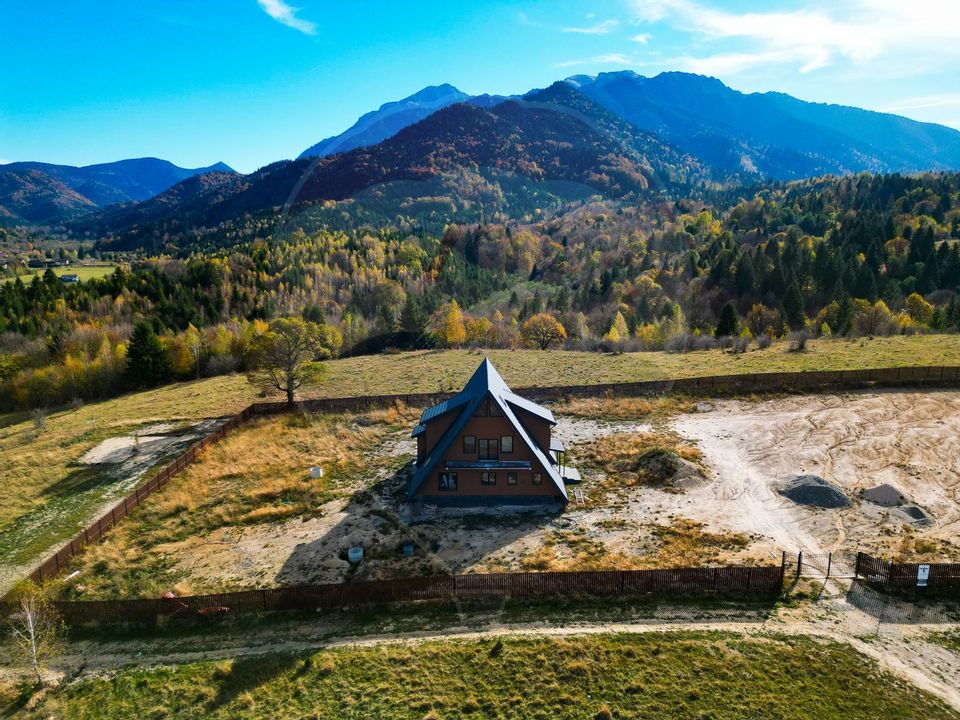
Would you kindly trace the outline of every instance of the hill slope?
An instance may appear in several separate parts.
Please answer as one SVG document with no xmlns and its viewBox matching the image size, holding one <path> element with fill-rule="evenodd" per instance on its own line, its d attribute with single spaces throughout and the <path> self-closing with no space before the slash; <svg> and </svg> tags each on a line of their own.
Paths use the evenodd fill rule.
<svg viewBox="0 0 960 720">
<path fill-rule="evenodd" d="M 134 210 L 102 213 L 81 223 L 88 231 L 95 223 L 98 233 L 110 236 L 110 245 L 128 247 L 142 245 L 142 238 L 159 234 L 144 222 L 163 225 L 163 234 L 170 235 L 172 221 L 181 226 L 206 226 L 283 206 L 350 198 L 374 189 L 397 188 L 402 202 L 436 196 L 438 192 L 457 197 L 474 197 L 478 186 L 502 202 L 503 182 L 510 181 L 514 195 L 521 199 L 546 191 L 600 194 L 618 197 L 662 186 L 698 167 L 696 161 L 627 123 L 561 84 L 521 101 L 509 100 L 486 109 L 467 102 L 445 107 L 378 144 L 334 156 L 277 162 L 233 182 L 216 182 L 216 192 L 191 190 L 188 180 Z"/>
<path fill-rule="evenodd" d="M 649 78 L 628 71 L 569 77 L 567 83 L 638 127 L 658 135 L 709 164 L 728 171 L 746 171 L 777 179 L 792 179 L 820 175 L 859 172 L 907 172 L 960 169 L 960 132 L 949 128 L 856 108 L 805 102 L 781 93 L 742 94 L 709 77 L 673 72 Z"/>
<path fill-rule="evenodd" d="M 402 129 L 426 117 L 437 110 L 455 103 L 467 100 L 469 96 L 451 85 L 444 84 L 437 86 L 429 86 L 401 100 L 385 103 L 377 110 L 366 113 L 352 126 L 341 134 L 324 139 L 301 153 L 299 158 L 334 155 L 357 148 L 376 144 L 392 136 Z"/>
<path fill-rule="evenodd" d="M 79 167 L 37 162 L 16 162 L 0 166 L 0 214 L 11 220 L 21 220 L 35 223 L 54 222 L 115 203 L 143 201 L 160 193 L 187 178 L 213 171 L 233 173 L 232 169 L 222 163 L 204 168 L 181 168 L 168 161 L 152 158 L 141 158 Z"/>
</svg>

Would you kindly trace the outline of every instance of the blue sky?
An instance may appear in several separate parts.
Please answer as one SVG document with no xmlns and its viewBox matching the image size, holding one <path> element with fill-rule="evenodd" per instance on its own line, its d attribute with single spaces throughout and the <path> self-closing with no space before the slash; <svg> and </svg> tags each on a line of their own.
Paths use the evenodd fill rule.
<svg viewBox="0 0 960 720">
<path fill-rule="evenodd" d="M 507 0 L 493 2 L 322 0 L 44 0 L 4 0 L 0 5 L 0 162 L 28 159 L 82 165 L 144 155 L 162 157 L 187 167 L 222 161 L 247 172 L 274 160 L 293 156 L 322 138 L 342 131 L 364 112 L 433 84 L 449 82 L 467 92 L 518 93 L 573 74 L 628 69 L 650 76 L 664 70 L 684 70 L 712 75 L 743 92 L 778 90 L 809 100 L 855 105 L 960 127 L 960 3 L 956 0 L 778 0 L 611 0 L 607 2 Z"/>
</svg>

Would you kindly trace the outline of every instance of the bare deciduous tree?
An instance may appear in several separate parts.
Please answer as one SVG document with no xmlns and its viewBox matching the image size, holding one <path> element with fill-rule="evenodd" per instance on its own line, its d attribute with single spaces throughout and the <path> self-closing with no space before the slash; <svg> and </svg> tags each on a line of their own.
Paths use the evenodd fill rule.
<svg viewBox="0 0 960 720">
<path fill-rule="evenodd" d="M 7 620 L 10 638 L 14 655 L 30 666 L 34 673 L 38 684 L 43 684 L 42 670 L 48 660 L 59 653 L 62 645 L 63 627 L 61 619 L 41 588 L 30 581 L 23 581 L 12 593 L 12 608 Z"/>
</svg>

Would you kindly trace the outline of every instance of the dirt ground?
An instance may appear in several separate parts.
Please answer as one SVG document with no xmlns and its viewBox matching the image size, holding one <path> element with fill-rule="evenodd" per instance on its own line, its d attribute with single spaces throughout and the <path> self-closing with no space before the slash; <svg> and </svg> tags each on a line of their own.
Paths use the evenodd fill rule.
<svg viewBox="0 0 960 720">
<path fill-rule="evenodd" d="M 780 561 L 780 551 L 813 553 L 863 550 L 901 558 L 960 559 L 960 391 L 926 392 L 871 392 L 700 402 L 691 413 L 624 420 L 564 415 L 558 406 L 556 433 L 575 455 L 602 438 L 671 435 L 699 451 L 704 478 L 681 489 L 612 482 L 602 466 L 582 465 L 584 505 L 572 501 L 564 512 L 503 508 L 479 512 L 427 509 L 416 515 L 402 499 L 407 470 L 391 476 L 389 459 L 413 455 L 414 449 L 405 429 L 395 432 L 369 459 L 377 469 L 352 495 L 326 503 L 309 516 L 276 522 L 226 527 L 156 548 L 156 552 L 170 558 L 183 582 L 174 589 L 179 593 L 262 586 L 334 582 L 448 572 L 625 568 Z M 775 485 L 798 474 L 815 474 L 843 489 L 853 504 L 847 509 L 822 509 L 799 505 L 776 492 Z M 887 482 L 932 519 L 928 524 L 915 521 L 899 507 L 883 507 L 860 498 L 862 490 Z M 365 559 L 356 567 L 346 561 L 347 548 L 360 545 Z M 404 541 L 414 542 L 412 557 L 402 554 Z"/>
<path fill-rule="evenodd" d="M 834 395 L 810 395 L 765 400 L 760 402 L 731 401 L 719 403 L 713 411 L 677 417 L 672 424 L 682 436 L 696 442 L 703 452 L 715 481 L 688 493 L 694 515 L 712 526 L 760 535 L 776 547 L 817 552 L 860 550 L 905 558 L 960 559 L 960 395 L 957 391 L 902 392 L 891 391 Z M 797 474 L 816 474 L 842 488 L 853 503 L 848 509 L 820 509 L 796 504 L 775 492 L 775 484 Z M 859 497 L 864 490 L 883 484 L 893 485 L 912 504 L 924 510 L 931 520 L 927 523 L 915 521 L 900 507 L 882 507 Z"/>
</svg>

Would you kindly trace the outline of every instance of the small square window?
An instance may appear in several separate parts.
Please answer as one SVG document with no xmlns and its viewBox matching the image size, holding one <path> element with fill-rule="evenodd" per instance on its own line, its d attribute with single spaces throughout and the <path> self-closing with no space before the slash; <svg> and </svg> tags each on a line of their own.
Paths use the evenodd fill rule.
<svg viewBox="0 0 960 720">
<path fill-rule="evenodd" d="M 481 473 L 481 485 L 496 485 L 496 473 L 494 472 L 486 471 Z"/>
<path fill-rule="evenodd" d="M 466 453 L 471 454 L 476 452 L 476 436 L 468 435 L 463 435 L 463 452 Z"/>
<path fill-rule="evenodd" d="M 508 435 L 506 436 L 501 436 L 500 443 L 500 451 L 503 453 L 513 453 L 513 437 Z"/>
<path fill-rule="evenodd" d="M 518 485 L 518 474 L 515 472 L 507 472 L 507 485 Z"/>
<path fill-rule="evenodd" d="M 457 473 L 444 472 L 439 474 L 438 479 L 439 480 L 438 487 L 440 491 L 457 491 L 458 480 Z"/>
<path fill-rule="evenodd" d="M 534 473 L 532 477 L 532 484 L 536 486 L 542 485 L 542 473 Z"/>
</svg>

